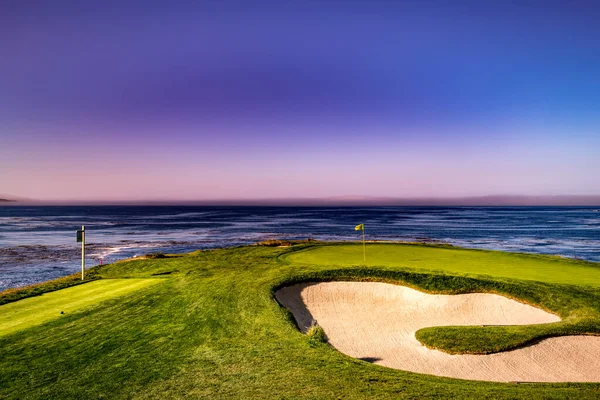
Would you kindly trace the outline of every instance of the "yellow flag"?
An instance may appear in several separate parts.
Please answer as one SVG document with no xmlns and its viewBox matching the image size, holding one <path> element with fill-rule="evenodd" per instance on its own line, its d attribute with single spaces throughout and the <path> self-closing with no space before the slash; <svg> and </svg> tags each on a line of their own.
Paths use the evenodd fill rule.
<svg viewBox="0 0 600 400">
<path fill-rule="evenodd" d="M 357 231 L 363 231 L 364 229 L 364 224 L 360 224 L 356 226 L 355 229 Z"/>
</svg>

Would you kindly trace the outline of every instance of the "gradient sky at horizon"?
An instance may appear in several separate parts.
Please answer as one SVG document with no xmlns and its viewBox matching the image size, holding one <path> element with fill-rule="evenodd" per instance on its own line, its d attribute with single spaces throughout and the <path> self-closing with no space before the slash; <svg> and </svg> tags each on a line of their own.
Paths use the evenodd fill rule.
<svg viewBox="0 0 600 400">
<path fill-rule="evenodd" d="M 320 1 L 291 2 L 193 1 L 169 2 L 124 0 L 103 2 L 7 0 L 0 3 L 0 194 L 47 200 L 164 200 L 344 196 L 444 197 L 505 194 L 548 195 L 600 194 L 600 5 L 587 1 L 455 1 Z"/>
</svg>

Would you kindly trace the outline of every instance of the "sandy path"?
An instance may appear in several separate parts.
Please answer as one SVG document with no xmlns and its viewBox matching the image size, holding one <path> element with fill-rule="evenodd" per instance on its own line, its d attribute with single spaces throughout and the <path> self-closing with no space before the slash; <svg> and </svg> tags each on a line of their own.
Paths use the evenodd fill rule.
<svg viewBox="0 0 600 400">
<path fill-rule="evenodd" d="M 455 325 L 517 325 L 559 322 L 559 317 L 534 307 L 494 294 L 437 295 L 426 294 L 407 287 L 383 283 L 367 282 L 328 282 L 315 284 L 299 284 L 280 289 L 276 294 L 278 301 L 292 311 L 302 331 L 306 331 L 314 318 L 328 335 L 330 344 L 340 351 L 353 357 L 368 360 L 380 365 L 414 372 L 472 380 L 538 382 L 600 382 L 600 337 L 584 336 L 572 336 L 551 338 L 521 349 L 488 355 L 452 355 L 425 347 L 415 337 L 415 332 L 424 327 Z"/>
</svg>

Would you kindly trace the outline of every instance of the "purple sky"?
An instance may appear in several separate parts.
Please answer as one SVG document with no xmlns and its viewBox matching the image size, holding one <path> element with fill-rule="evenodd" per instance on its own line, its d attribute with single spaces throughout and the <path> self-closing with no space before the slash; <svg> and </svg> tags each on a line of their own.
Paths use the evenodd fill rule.
<svg viewBox="0 0 600 400">
<path fill-rule="evenodd" d="M 359 196 L 436 197 L 511 194 L 541 195 L 600 194 L 600 7 L 595 2 L 521 1 L 511 5 L 504 1 L 356 1 L 252 2 L 202 2 L 110 1 L 104 2 L 3 0 L 0 4 L 0 193 L 37 199 L 76 199 L 87 200 L 166 199 L 177 200 L 239 198 Z"/>
</svg>

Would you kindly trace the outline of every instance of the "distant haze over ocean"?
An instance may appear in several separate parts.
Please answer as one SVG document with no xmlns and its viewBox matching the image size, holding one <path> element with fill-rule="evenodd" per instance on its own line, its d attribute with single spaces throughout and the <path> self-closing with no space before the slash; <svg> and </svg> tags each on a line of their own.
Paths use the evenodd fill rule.
<svg viewBox="0 0 600 400">
<path fill-rule="evenodd" d="M 165 198 L 155 199 L 125 199 L 103 200 L 84 199 L 46 200 L 27 199 L 8 196 L 0 196 L 0 202 L 10 202 L 16 205 L 23 204 L 50 205 L 81 205 L 85 204 L 110 205 L 201 205 L 209 206 L 214 205 L 242 206 L 247 205 L 258 206 L 262 205 L 269 206 L 600 206 L 600 195 L 542 195 L 538 196 L 524 195 L 488 195 L 486 196 L 454 197 L 413 197 L 409 198 L 374 196 L 337 196 L 318 198 L 276 198 L 254 199 L 217 199 L 183 200 Z"/>
</svg>

